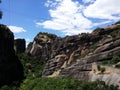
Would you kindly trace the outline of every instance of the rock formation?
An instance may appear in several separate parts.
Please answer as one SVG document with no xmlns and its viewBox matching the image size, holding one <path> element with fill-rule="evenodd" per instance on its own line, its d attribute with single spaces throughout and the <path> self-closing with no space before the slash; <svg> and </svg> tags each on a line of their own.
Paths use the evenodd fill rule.
<svg viewBox="0 0 120 90">
<path fill-rule="evenodd" d="M 6 25 L 1 25 L 0 23 L 0 86 L 3 85 L 9 85 L 14 81 L 19 81 L 23 79 L 23 69 L 22 65 L 18 59 L 18 58 L 15 54 L 14 47 L 13 49 L 14 45 L 14 38 L 13 33 L 9 30 L 10 29 L 5 26 Z"/>
<path fill-rule="evenodd" d="M 57 45 L 57 42 L 59 42 L 59 39 L 56 35 L 52 34 L 43 33 L 39 33 L 34 39 L 34 41 L 29 44 L 26 50 L 26 53 L 34 57 L 35 58 L 40 60 L 45 59 L 51 58 L 54 54 L 53 50 L 54 52 L 54 47 L 58 47 L 56 46 L 53 46 L 53 44 L 54 42 L 54 45 Z"/>
<path fill-rule="evenodd" d="M 29 45 L 26 52 L 27 53 L 35 57 L 37 57 L 40 59 L 45 56 L 47 62 L 43 72 L 43 77 L 47 76 L 50 77 L 73 77 L 78 79 L 82 81 L 82 80 L 93 81 L 97 79 L 99 79 L 105 81 L 109 84 L 113 83 L 114 84 L 120 86 L 120 78 L 117 76 L 120 76 L 120 71 L 118 68 L 115 69 L 117 69 L 116 72 L 113 72 L 113 70 L 109 70 L 108 69 L 107 66 L 105 70 L 108 70 L 104 74 L 103 72 L 105 71 L 98 71 L 92 67 L 95 66 L 92 64 L 96 62 L 97 65 L 101 65 L 102 62 L 108 61 L 112 59 L 112 58 L 116 56 L 120 57 L 120 24 L 115 24 L 110 26 L 103 28 L 98 28 L 91 33 L 84 33 L 77 35 L 71 36 L 67 36 L 63 38 L 57 38 L 59 37 L 52 35 L 55 37 L 53 38 L 49 37 L 49 34 L 45 34 L 39 33 L 35 38 L 33 42 L 29 44 Z M 116 67 L 119 67 L 119 63 L 117 62 L 118 64 L 114 64 L 116 65 Z M 111 80 L 111 82 L 109 82 L 105 79 Z M 115 78 L 113 77 L 116 76 Z"/>
<path fill-rule="evenodd" d="M 14 49 L 16 53 L 24 53 L 26 48 L 26 44 L 25 39 L 15 39 L 14 42 Z"/>
</svg>

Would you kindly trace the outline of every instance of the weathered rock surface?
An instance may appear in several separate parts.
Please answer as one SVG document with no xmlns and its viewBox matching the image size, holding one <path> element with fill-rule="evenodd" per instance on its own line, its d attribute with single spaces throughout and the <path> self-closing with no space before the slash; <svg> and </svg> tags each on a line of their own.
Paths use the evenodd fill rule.
<svg viewBox="0 0 120 90">
<path fill-rule="evenodd" d="M 105 60 L 105 58 L 109 58 L 110 59 L 115 56 L 120 56 L 120 26 L 119 24 L 115 24 L 104 28 L 99 28 L 94 31 L 90 34 L 88 33 L 84 33 L 77 35 L 71 36 L 67 36 L 63 38 L 58 38 L 58 37 L 53 35 L 54 37 L 54 38 L 49 37 L 49 35 L 50 34 L 43 34 L 39 33 L 35 38 L 34 40 L 29 46 L 26 52 L 29 54 L 39 58 L 40 60 L 44 55 L 47 61 L 47 62 L 43 72 L 43 76 L 48 76 L 53 77 L 51 76 L 57 77 L 61 77 L 63 76 L 68 77 L 72 77 L 76 78 L 80 80 L 91 80 L 92 82 L 92 79 L 90 79 L 90 74 L 89 74 L 93 69 L 92 67 L 94 62 L 98 62 L 98 63 Z M 113 77 L 115 73 L 112 73 L 111 76 L 113 75 Z M 116 84 L 120 86 L 120 83 Z M 104 79 L 103 77 L 102 81 Z M 42 37 L 40 36 L 43 35 Z M 46 41 L 46 37 L 47 39 Z M 117 75 L 119 75 L 118 73 Z M 109 84 L 111 84 L 110 82 Z"/>
<path fill-rule="evenodd" d="M 106 69 L 104 73 L 96 74 L 95 71 L 97 68 L 94 67 L 97 67 L 97 63 L 95 66 L 95 62 L 93 66 L 92 64 L 92 69 L 93 69 L 89 74 L 89 81 L 95 81 L 99 79 L 100 80 L 105 81 L 106 84 L 111 85 L 111 84 L 116 86 L 117 84 L 119 87 L 120 90 L 120 70 L 116 68 L 108 66 L 102 66 Z"/>
<path fill-rule="evenodd" d="M 59 39 L 56 35 L 44 33 L 39 33 L 34 39 L 34 41 L 29 44 L 26 50 L 26 53 L 34 57 L 35 58 L 40 60 L 45 59 L 52 58 L 50 57 L 54 56 L 55 52 L 54 51 L 54 47 L 57 47 L 57 42 L 59 42 Z M 54 42 L 54 46 L 53 44 Z"/>
<path fill-rule="evenodd" d="M 1 25 L 0 23 L 0 87 L 1 85 L 5 85 L 9 84 L 8 85 L 12 83 L 14 81 L 19 81 L 23 79 L 23 69 L 22 65 L 18 59 L 18 58 L 15 54 L 14 47 L 13 49 L 14 45 L 14 37 L 12 32 L 4 25 Z"/>
<path fill-rule="evenodd" d="M 16 53 L 24 53 L 26 48 L 26 43 L 25 39 L 15 39 L 14 42 L 14 49 Z"/>
</svg>

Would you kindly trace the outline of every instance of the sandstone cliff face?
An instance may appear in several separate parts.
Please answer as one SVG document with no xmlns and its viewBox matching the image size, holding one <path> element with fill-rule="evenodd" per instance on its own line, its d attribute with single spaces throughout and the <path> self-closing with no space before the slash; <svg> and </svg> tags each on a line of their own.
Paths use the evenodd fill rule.
<svg viewBox="0 0 120 90">
<path fill-rule="evenodd" d="M 13 81 L 17 81 L 22 80 L 23 76 L 23 68 L 19 60 L 18 59 L 18 58 L 15 54 L 13 47 L 14 47 L 14 37 L 12 32 L 4 25 L 1 25 L 0 23 L 0 86 L 5 84 L 9 84 L 8 85 L 12 83 Z"/>
<path fill-rule="evenodd" d="M 95 73 L 94 71 L 98 72 L 97 71 L 97 70 L 93 68 L 93 63 L 96 62 L 98 66 L 101 62 L 102 62 L 106 60 L 106 58 L 112 59 L 115 55 L 116 56 L 120 57 L 120 24 L 115 24 L 117 25 L 112 25 L 108 27 L 104 28 L 99 28 L 92 32 L 91 34 L 87 33 L 83 33 L 79 35 L 69 36 L 67 36 L 63 38 L 58 38 L 56 35 L 53 39 L 49 38 L 49 40 L 48 38 L 49 44 L 42 38 L 41 37 L 40 38 L 41 34 L 38 34 L 27 50 L 27 53 L 40 58 L 44 56 L 46 56 L 45 57 L 47 61 L 45 68 L 43 72 L 43 78 L 44 76 L 53 77 L 63 77 L 61 76 L 68 77 L 73 77 L 78 79 L 81 80 L 93 81 L 97 79 L 98 78 L 99 79 L 99 76 L 106 77 L 104 78 L 100 78 L 102 80 L 106 81 L 106 83 L 110 84 L 112 83 L 108 83 L 105 78 L 107 78 L 110 80 L 110 76 L 112 76 L 113 78 L 111 79 L 113 83 L 113 81 L 118 80 L 116 84 L 115 82 L 115 85 L 120 85 L 119 77 L 113 77 L 116 76 L 120 76 L 120 73 L 114 72 L 112 71 L 111 70 L 109 74 L 109 70 L 104 73 Z M 48 36 L 44 36 L 45 39 Z M 120 71 L 119 68 L 116 70 Z M 120 65 L 118 64 L 117 64 L 118 66 Z M 44 41 L 44 45 L 43 43 Z"/>
</svg>

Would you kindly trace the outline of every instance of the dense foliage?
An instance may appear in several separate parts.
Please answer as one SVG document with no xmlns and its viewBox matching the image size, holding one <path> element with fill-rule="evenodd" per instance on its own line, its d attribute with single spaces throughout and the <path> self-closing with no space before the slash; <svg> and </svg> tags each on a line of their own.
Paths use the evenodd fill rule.
<svg viewBox="0 0 120 90">
<path fill-rule="evenodd" d="M 0 90 L 118 90 L 118 87 L 117 86 L 109 85 L 111 86 L 106 85 L 104 81 L 100 81 L 98 80 L 94 82 L 81 82 L 75 79 L 61 78 L 34 78 L 32 79 L 25 79 L 23 83 L 22 83 L 20 87 L 13 86 L 11 87 L 6 85 L 1 88 Z"/>
<path fill-rule="evenodd" d="M 22 54 L 18 54 L 18 56 L 22 63 L 24 68 L 24 73 L 25 77 L 29 78 L 27 77 L 32 78 L 35 77 L 33 78 L 37 77 L 41 77 L 42 73 L 43 70 L 46 62 L 45 60 L 37 60 L 32 57 L 27 55 L 23 53 Z"/>
<path fill-rule="evenodd" d="M 117 87 L 113 86 L 114 85 L 109 86 L 105 84 L 106 83 L 102 81 L 88 82 L 81 82 L 75 79 L 61 78 L 36 78 L 34 79 L 33 79 L 29 80 L 31 79 L 26 79 L 23 83 L 20 88 L 22 90 L 118 90 Z"/>
</svg>

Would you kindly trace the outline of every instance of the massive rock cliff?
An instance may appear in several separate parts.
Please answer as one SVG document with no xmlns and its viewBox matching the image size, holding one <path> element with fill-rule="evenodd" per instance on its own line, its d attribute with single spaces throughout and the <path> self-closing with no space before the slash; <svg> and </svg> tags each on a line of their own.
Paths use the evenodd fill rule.
<svg viewBox="0 0 120 90">
<path fill-rule="evenodd" d="M 26 48 L 26 43 L 25 39 L 22 39 L 18 38 L 20 39 L 15 39 L 14 42 L 14 49 L 16 53 L 24 53 Z"/>
<path fill-rule="evenodd" d="M 113 84 L 118 85 L 120 86 L 120 77 L 119 79 L 120 73 L 120 62 L 120 24 L 116 24 L 103 28 L 98 28 L 91 33 L 84 33 L 77 35 L 71 36 L 67 36 L 63 38 L 60 38 L 54 35 L 51 36 L 53 37 L 49 37 L 49 34 L 40 33 L 37 35 L 32 43 L 30 43 L 26 51 L 26 53 L 42 60 L 41 58 L 45 58 L 47 61 L 46 65 L 43 72 L 43 78 L 44 76 L 51 77 L 72 77 L 76 78 L 80 80 L 95 81 L 93 80 L 99 79 L 104 81 L 109 84 Z M 108 65 L 109 63 L 110 67 L 106 65 Z M 98 67 L 99 65 L 99 69 Z"/>
<path fill-rule="evenodd" d="M 13 33 L 9 30 L 10 29 L 5 26 L 6 25 L 1 25 L 0 23 L 0 86 L 3 85 L 8 85 L 15 81 L 19 81 L 22 80 L 23 76 L 23 69 L 22 65 L 18 59 L 18 58 L 15 54 L 14 47 L 13 49 L 14 45 L 14 37 Z"/>
</svg>

